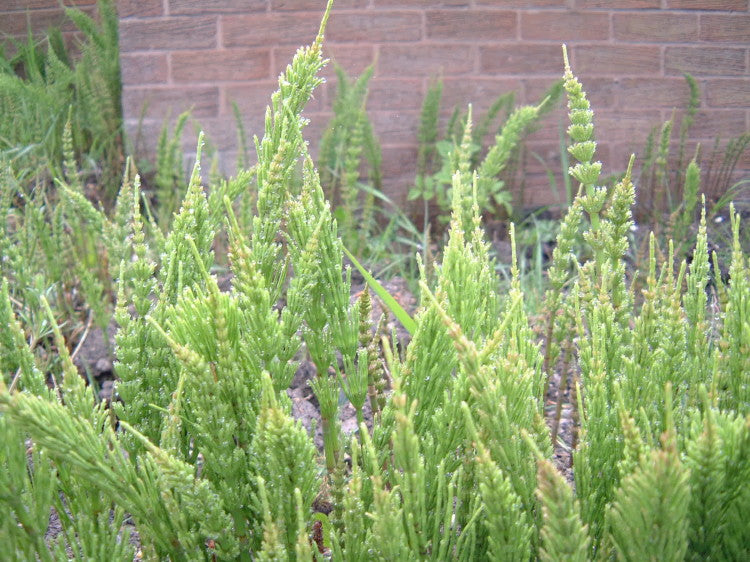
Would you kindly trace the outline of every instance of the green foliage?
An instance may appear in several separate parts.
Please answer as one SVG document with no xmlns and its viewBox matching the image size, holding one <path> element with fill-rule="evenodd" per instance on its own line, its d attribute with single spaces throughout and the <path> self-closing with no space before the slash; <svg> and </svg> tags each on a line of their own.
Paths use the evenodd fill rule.
<svg viewBox="0 0 750 562">
<path fill-rule="evenodd" d="M 546 459 L 541 459 L 538 463 L 538 479 L 539 485 L 537 493 L 543 510 L 544 524 L 541 531 L 541 538 L 542 544 L 539 554 L 539 559 L 552 561 L 557 560 L 586 561 L 590 541 L 586 528 L 582 523 L 580 515 L 580 509 L 574 497 L 571 489 L 551 463 Z"/>
<path fill-rule="evenodd" d="M 690 96 L 678 128 L 674 116 L 650 132 L 644 148 L 644 157 L 639 176 L 639 205 L 635 208 L 637 220 L 646 222 L 659 234 L 663 234 L 665 239 L 673 239 L 677 245 L 675 254 L 679 257 L 686 255 L 695 243 L 695 232 L 687 228 L 695 220 L 698 191 L 702 188 L 708 203 L 707 212 L 709 220 L 722 213 L 730 202 L 744 192 L 748 181 L 735 182 L 733 178 L 738 161 L 750 144 L 750 130 L 735 138 L 726 139 L 716 138 L 712 150 L 707 150 L 698 145 L 693 156 L 686 155 L 689 132 L 700 104 L 700 87 L 696 79 L 689 74 L 685 74 Z M 676 132 L 677 142 L 672 142 Z"/>
<path fill-rule="evenodd" d="M 731 282 L 726 291 L 726 304 L 722 335 L 719 344 L 719 356 L 717 360 L 719 371 L 717 381 L 720 389 L 726 391 L 722 396 L 722 405 L 728 409 L 745 413 L 750 405 L 750 391 L 747 350 L 750 342 L 750 332 L 747 328 L 746 321 L 749 303 L 746 297 L 750 272 L 747 260 L 739 244 L 740 219 L 731 205 L 730 212 L 734 242 L 732 252 L 732 261 L 730 269 Z"/>
<path fill-rule="evenodd" d="M 185 176 L 182 148 L 182 134 L 185 126 L 190 116 L 190 110 L 179 115 L 170 136 L 166 121 L 163 126 L 158 140 L 156 159 L 156 172 L 154 179 L 158 204 L 158 222 L 162 230 L 166 230 L 179 203 L 184 195 L 183 187 Z"/>
<path fill-rule="evenodd" d="M 418 135 L 419 147 L 415 185 L 409 193 L 409 200 L 422 199 L 425 205 L 425 222 L 428 218 L 428 203 L 435 201 L 443 214 L 450 211 L 452 203 L 452 176 L 459 169 L 465 174 L 477 170 L 479 178 L 477 196 L 480 211 L 484 214 L 495 215 L 504 213 L 507 217 L 512 214 L 512 197 L 505 180 L 500 177 L 513 158 L 517 157 L 522 136 L 533 127 L 540 117 L 553 108 L 562 91 L 558 82 L 551 87 L 537 106 L 529 106 L 513 109 L 515 97 L 512 92 L 501 95 L 494 100 L 487 112 L 479 121 L 479 125 L 473 130 L 471 123 L 472 119 L 470 106 L 464 116 L 456 107 L 442 139 L 439 133 L 440 104 L 442 95 L 442 81 L 436 80 L 431 84 L 423 101 Z M 493 142 L 485 153 L 483 149 L 485 138 L 491 129 L 497 127 Z"/>
<path fill-rule="evenodd" d="M 482 225 L 483 201 L 524 131 L 549 104 L 512 111 L 485 158 L 477 158 L 475 134 L 489 133 L 488 121 L 457 116 L 450 179 L 450 223 L 445 246 L 431 273 L 421 264 L 420 307 L 413 318 L 400 314 L 413 337 L 404 355 L 396 340 L 374 331 L 369 291 L 354 302 L 338 222 L 303 139 L 303 107 L 320 81 L 322 40 L 330 1 L 317 39 L 294 56 L 270 101 L 256 167 L 204 188 L 201 171 L 202 135 L 191 177 L 183 187 L 176 174 L 168 177 L 182 198 L 152 218 L 142 199 L 140 179 L 128 163 L 113 213 L 109 215 L 86 200 L 72 150 L 73 126 L 62 130 L 65 166 L 58 178 L 60 200 L 41 190 L 26 193 L 12 169 L 4 169 L 0 208 L 10 217 L 0 230 L 0 372 L 0 540 L 14 558 L 132 560 L 126 513 L 139 533 L 143 558 L 157 560 L 436 560 L 743 559 L 748 557 L 750 442 L 748 267 L 740 242 L 740 218 L 732 209 L 733 248 L 730 284 L 717 286 L 718 299 L 708 294 L 709 259 L 705 208 L 691 263 L 677 262 L 673 243 L 663 263 L 653 236 L 646 269 L 629 272 L 626 262 L 635 193 L 631 166 L 616 186 L 599 186 L 601 163 L 595 161 L 594 116 L 584 90 L 564 57 L 573 164 L 568 172 L 581 186 L 560 226 L 550 268 L 542 340 L 533 330 L 514 246 L 507 290 L 503 293 Z M 98 405 L 74 366 L 58 318 L 71 280 L 94 300 L 117 277 L 116 402 Z M 575 490 L 552 463 L 555 443 L 545 422 L 546 382 L 552 375 L 571 373 L 578 425 L 572 465 Z M 287 390 L 302 360 L 309 358 L 317 371 L 310 384 L 320 407 L 323 435 L 322 452 L 293 415 Z M 690 162 L 685 173 L 690 185 L 677 225 L 687 230 L 698 199 L 698 163 Z M 216 276 L 216 239 L 227 237 L 231 289 L 222 291 Z M 348 399 L 357 415 L 358 431 L 347 440 L 341 433 L 339 411 Z M 438 138 L 428 122 L 440 95 L 432 92 L 421 136 L 427 145 Z M 77 280 L 92 256 L 106 256 L 100 276 Z M 62 531 L 58 538 L 45 538 L 51 507 L 58 514 Z M 258 182 L 254 216 L 245 217 L 253 178 Z M 165 139 L 164 179 L 176 168 Z M 83 240 L 100 230 L 95 252 Z M 325 502 L 333 505 L 329 516 L 312 512 Z M 490 110 L 496 115 L 511 104 L 505 99 Z M 368 399 L 372 423 L 365 424 Z M 430 151 L 419 161 L 429 167 Z"/>
<path fill-rule="evenodd" d="M 439 133 L 438 125 L 443 84 L 441 80 L 435 80 L 430 85 L 423 101 L 420 118 L 420 124 L 418 132 L 418 143 L 417 174 L 415 186 L 419 193 L 428 193 L 428 173 L 433 169 L 437 152 L 437 145 Z"/>
<path fill-rule="evenodd" d="M 298 508 L 308 509 L 318 493 L 319 483 L 316 450 L 305 430 L 277 402 L 270 379 L 267 375 L 264 380 L 263 396 L 257 430 L 251 452 L 250 470 L 257 475 L 259 488 L 265 488 L 265 493 L 255 494 L 252 501 L 257 521 L 264 516 L 271 519 L 278 526 L 287 550 L 292 551 L 297 540 L 298 534 L 306 529 L 306 520 L 299 521 L 297 512 Z"/>
<path fill-rule="evenodd" d="M 662 450 L 654 451 L 644 457 L 632 473 L 623 479 L 607 515 L 611 541 L 619 560 L 681 560 L 685 558 L 688 546 L 688 510 L 690 498 L 689 471 L 680 460 L 675 441 L 674 429 L 668 426 L 662 440 Z"/>
<path fill-rule="evenodd" d="M 339 215 L 340 222 L 347 228 L 351 228 L 355 220 L 354 213 L 360 210 L 363 214 L 359 223 L 360 228 L 367 228 L 366 223 L 371 219 L 373 200 L 371 194 L 366 194 L 365 200 L 359 201 L 360 190 L 358 186 L 361 164 L 366 161 L 368 168 L 368 176 L 373 188 L 380 191 L 382 187 L 380 146 L 372 131 L 372 127 L 366 112 L 366 106 L 369 83 L 374 71 L 374 66 L 370 65 L 358 78 L 352 80 L 339 65 L 335 65 L 337 80 L 337 92 L 332 105 L 334 115 L 320 140 L 320 155 L 318 161 L 324 191 Z"/>
<path fill-rule="evenodd" d="M 26 42 L 15 42 L 15 56 L 0 55 L 0 114 L 5 116 L 0 125 L 0 155 L 12 164 L 14 170 L 31 170 L 33 175 L 48 176 L 44 169 L 61 170 L 65 151 L 72 151 L 83 160 L 90 170 L 95 171 L 94 166 L 101 165 L 101 179 L 105 189 L 103 195 L 111 201 L 116 190 L 116 183 L 123 160 L 121 85 L 119 61 L 118 18 L 113 0 L 98 0 L 98 22 L 79 9 L 66 9 L 66 16 L 72 20 L 84 39 L 76 46 L 81 55 L 74 57 L 67 52 L 59 29 L 53 29 L 38 43 L 29 31 Z M 65 123 L 70 122 L 70 129 L 62 143 Z"/>
<path fill-rule="evenodd" d="M 320 140 L 317 164 L 325 197 L 330 201 L 343 243 L 367 265 L 380 266 L 379 276 L 392 275 L 394 271 L 413 280 L 416 269 L 412 250 L 418 243 L 419 233 L 406 212 L 398 207 L 383 193 L 382 160 L 381 148 L 366 109 L 370 81 L 374 73 L 374 64 L 367 67 L 358 78 L 350 78 L 342 68 L 335 64 L 337 80 L 336 95 L 332 103 L 333 115 Z"/>
<path fill-rule="evenodd" d="M 386 305 L 390 311 L 401 323 L 410 334 L 413 334 L 416 327 L 414 321 L 409 315 L 393 297 L 386 290 L 358 261 L 344 246 L 343 250 L 354 266 L 358 269 L 365 279 L 367 283 L 377 295 Z"/>
</svg>

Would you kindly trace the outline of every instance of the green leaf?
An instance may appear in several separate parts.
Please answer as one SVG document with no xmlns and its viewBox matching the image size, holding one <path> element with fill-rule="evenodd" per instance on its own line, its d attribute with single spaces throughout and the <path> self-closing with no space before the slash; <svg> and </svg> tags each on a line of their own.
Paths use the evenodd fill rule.
<svg viewBox="0 0 750 562">
<path fill-rule="evenodd" d="M 363 276 L 368 284 L 410 334 L 413 335 L 417 327 L 416 323 L 400 305 L 376 279 L 370 274 L 346 248 L 342 246 L 344 252 Z"/>
</svg>

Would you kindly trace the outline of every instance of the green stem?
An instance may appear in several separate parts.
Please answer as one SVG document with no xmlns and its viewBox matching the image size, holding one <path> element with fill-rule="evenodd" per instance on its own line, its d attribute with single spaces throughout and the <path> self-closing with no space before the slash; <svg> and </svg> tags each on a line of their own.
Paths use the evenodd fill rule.
<svg viewBox="0 0 750 562">
<path fill-rule="evenodd" d="M 239 560 L 243 562 L 251 562 L 252 558 L 249 551 L 248 532 L 245 517 L 241 510 L 237 509 L 232 511 L 232 516 L 235 525 L 236 535 L 240 543 L 240 549 Z"/>
<path fill-rule="evenodd" d="M 328 474 L 332 474 L 335 469 L 339 451 L 338 434 L 335 421 L 332 423 L 331 419 L 326 417 L 322 417 L 322 425 L 324 445 L 324 450 L 326 461 L 326 466 Z"/>
<path fill-rule="evenodd" d="M 355 414 L 356 412 L 357 425 L 358 429 L 364 422 L 363 413 L 363 409 L 364 408 L 360 407 L 355 409 Z M 361 440 L 361 435 L 360 437 L 360 442 Z"/>
</svg>

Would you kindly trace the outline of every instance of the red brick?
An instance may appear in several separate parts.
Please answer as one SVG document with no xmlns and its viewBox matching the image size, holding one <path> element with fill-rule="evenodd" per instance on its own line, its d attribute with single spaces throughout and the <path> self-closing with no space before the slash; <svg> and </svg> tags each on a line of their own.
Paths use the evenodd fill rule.
<svg viewBox="0 0 750 562">
<path fill-rule="evenodd" d="M 610 155 L 609 159 L 606 163 L 606 170 L 603 170 L 603 174 L 614 173 L 621 173 L 625 172 L 631 155 L 635 155 L 634 166 L 634 171 L 636 190 L 636 208 L 640 205 L 646 196 L 640 189 L 640 176 L 642 167 L 644 163 L 645 151 L 644 149 L 645 145 L 644 139 L 639 138 L 615 143 L 610 143 Z"/>
<path fill-rule="evenodd" d="M 335 42 L 376 42 L 417 41 L 422 38 L 422 19 L 420 14 L 415 12 L 401 12 L 396 11 L 372 13 L 367 12 L 335 14 L 330 19 L 325 34 L 326 39 Z"/>
<path fill-rule="evenodd" d="M 615 106 L 616 101 L 616 91 L 618 87 L 616 81 L 612 78 L 602 78 L 594 76 L 582 79 L 583 87 L 591 104 L 594 111 Z M 553 79 L 548 78 L 544 79 L 525 79 L 525 98 L 528 103 L 537 103 L 546 90 L 551 86 Z M 564 92 L 561 101 L 562 104 L 566 104 Z"/>
<path fill-rule="evenodd" d="M 746 71 L 746 52 L 743 48 L 702 47 L 667 47 L 665 51 L 664 64 L 666 74 L 681 74 L 685 72 L 700 76 L 715 75 L 744 75 Z"/>
<path fill-rule="evenodd" d="M 527 144 L 529 150 L 533 151 L 543 158 L 548 168 L 554 171 L 561 170 L 560 145 L 558 136 L 557 142 L 533 142 L 529 141 Z M 594 159 L 603 162 L 604 169 L 611 169 L 610 163 L 611 153 L 610 154 L 611 145 L 607 142 L 597 141 Z M 566 150 L 570 143 L 570 139 L 566 135 L 564 139 Z M 569 156 L 569 161 L 573 158 Z"/>
<path fill-rule="evenodd" d="M 645 137 L 643 138 L 633 139 L 623 142 L 611 143 L 609 160 L 607 163 L 607 173 L 625 172 L 627 168 L 631 154 L 635 154 L 635 160 L 634 164 L 635 176 L 638 178 L 641 168 L 644 163 L 645 149 Z M 636 179 L 636 206 L 641 201 L 642 195 L 638 190 L 639 181 Z"/>
<path fill-rule="evenodd" d="M 238 150 L 229 149 L 219 154 L 219 169 L 220 173 L 228 177 L 232 177 L 236 176 L 237 170 L 237 162 Z M 254 147 L 249 145 L 246 156 L 248 160 L 248 166 L 254 166 L 257 162 L 257 158 Z M 247 135 L 251 135 L 249 128 L 246 126 Z M 253 131 L 252 134 L 258 134 L 258 131 Z"/>
<path fill-rule="evenodd" d="M 562 171 L 560 152 L 560 142 L 554 142 L 533 140 L 532 135 L 528 135 L 524 141 L 524 146 L 527 151 L 536 155 L 542 159 L 543 165 L 535 157 L 528 158 L 524 170 L 525 173 L 541 173 L 547 170 L 558 173 Z M 564 197 L 564 187 L 560 184 L 558 184 L 562 196 Z M 598 149 L 595 155 L 595 159 L 601 159 Z"/>
<path fill-rule="evenodd" d="M 431 10 L 426 12 L 426 29 L 427 37 L 431 39 L 454 40 L 507 40 L 516 38 L 517 18 L 516 13 L 511 11 L 501 11 L 479 10 L 474 10 L 458 12 L 454 10 Z"/>
<path fill-rule="evenodd" d="M 602 112 L 595 112 L 594 120 L 595 128 L 595 137 L 604 141 L 612 142 L 626 140 L 642 145 L 645 141 L 652 128 L 661 124 L 661 117 L 658 110 L 640 110 L 622 110 Z"/>
<path fill-rule="evenodd" d="M 537 173 L 524 173 L 522 179 L 524 188 L 523 195 L 523 201 L 518 201 L 514 199 L 513 204 L 514 208 L 527 210 L 540 207 L 557 206 L 565 203 L 564 185 L 563 185 L 560 172 L 555 172 L 556 183 L 559 193 L 556 194 L 549 186 L 549 178 L 546 173 L 541 172 Z"/>
<path fill-rule="evenodd" d="M 123 52 L 160 49 L 168 50 L 206 48 L 212 48 L 216 46 L 216 18 L 208 16 L 203 17 L 169 17 L 164 19 L 139 21 L 135 20 L 125 20 L 120 22 L 120 47 Z"/>
<path fill-rule="evenodd" d="M 374 48 L 370 45 L 358 45 L 326 43 L 324 46 L 324 57 L 330 60 L 329 64 L 323 70 L 322 75 L 328 79 L 332 79 L 335 75 L 334 68 L 334 63 L 342 67 L 349 76 L 358 76 L 369 66 L 375 62 L 375 55 Z M 275 50 L 276 65 L 284 64 L 284 69 L 292 57 L 288 57 L 285 62 L 279 50 Z"/>
<path fill-rule="evenodd" d="M 402 144 L 416 142 L 419 118 L 419 111 L 413 111 L 393 110 L 391 111 L 370 111 L 368 112 L 376 134 L 380 139 L 383 144 Z"/>
<path fill-rule="evenodd" d="M 271 10 L 294 11 L 315 11 L 321 14 L 324 12 L 326 2 L 322 0 L 271 0 Z M 335 0 L 332 18 L 335 19 L 337 10 L 346 9 L 353 9 L 366 8 L 369 2 L 368 0 Z"/>
<path fill-rule="evenodd" d="M 117 10 L 120 18 L 128 18 L 132 17 L 137 18 L 159 16 L 163 15 L 163 4 L 162 0 L 117 0 Z"/>
<path fill-rule="evenodd" d="M 376 0 L 373 4 L 374 8 L 388 7 L 409 8 L 432 8 L 455 7 L 465 7 L 471 5 L 471 0 Z"/>
<path fill-rule="evenodd" d="M 594 9 L 599 8 L 610 10 L 635 9 L 647 9 L 651 8 L 655 9 L 661 7 L 661 0 L 618 0 L 614 2 L 611 0 L 575 0 L 576 8 L 582 9 L 586 9 L 590 8 Z"/>
<path fill-rule="evenodd" d="M 432 76 L 442 72 L 445 75 L 467 74 L 473 72 L 473 48 L 464 45 L 422 44 L 410 46 L 384 45 L 380 48 L 380 54 L 377 69 L 380 76 Z"/>
<path fill-rule="evenodd" d="M 205 118 L 193 119 L 193 126 L 189 126 L 193 132 L 201 131 L 205 133 L 207 142 L 215 149 L 221 152 L 238 149 L 237 130 L 237 124 L 233 115 L 225 115 L 217 118 Z M 246 120 L 243 115 L 243 125 L 248 136 L 248 150 L 253 157 L 255 151 L 252 142 L 252 135 L 257 134 L 262 137 L 263 127 L 263 118 Z M 197 143 L 197 135 L 183 137 L 182 148 L 188 154 L 194 154 Z M 210 159 L 206 156 L 201 167 L 207 169 L 210 164 Z"/>
<path fill-rule="evenodd" d="M 723 10 L 721 11 L 747 10 L 748 5 L 746 0 L 666 0 L 666 7 L 671 9 L 698 10 Z"/>
<path fill-rule="evenodd" d="M 734 14 L 730 15 L 708 14 L 703 14 L 699 17 L 701 26 L 700 35 L 700 40 L 719 42 L 732 42 L 745 43 L 750 42 L 750 15 L 746 15 Z"/>
<path fill-rule="evenodd" d="M 544 78 L 526 78 L 522 80 L 523 87 L 522 96 L 517 96 L 517 101 L 522 101 L 525 103 L 532 103 L 540 98 L 544 93 L 554 82 L 557 79 L 553 77 L 546 77 Z"/>
<path fill-rule="evenodd" d="M 605 141 L 599 155 L 608 171 L 624 169 L 630 150 L 642 151 L 648 131 L 687 103 L 687 85 L 679 75 L 686 70 L 700 77 L 704 102 L 689 135 L 706 146 L 716 133 L 736 136 L 750 125 L 750 111 L 747 2 L 735 0 L 695 2 L 672 0 L 442 0 L 337 0 L 326 38 L 325 55 L 334 57 L 354 77 L 378 56 L 377 71 L 371 83 L 369 108 L 385 150 L 386 189 L 399 203 L 413 181 L 418 115 L 428 77 L 443 73 L 445 106 L 473 101 L 476 119 L 496 95 L 512 88 L 520 92 L 518 103 L 533 103 L 563 70 L 559 43 L 569 42 L 573 71 L 580 76 L 595 111 L 596 137 Z M 196 13 L 198 9 L 238 11 L 247 4 L 260 9 L 253 14 L 216 16 L 217 42 L 205 47 L 181 46 L 191 53 L 175 53 L 175 71 L 188 88 L 187 98 L 198 98 L 202 114 L 198 119 L 222 154 L 222 166 L 233 172 L 236 130 L 229 100 L 238 99 L 248 134 L 262 134 L 262 115 L 276 84 L 270 78 L 249 78 L 237 57 L 227 74 L 215 75 L 199 69 L 217 65 L 216 56 L 191 57 L 193 51 L 203 48 L 232 51 L 270 49 L 271 77 L 287 65 L 297 47 L 310 42 L 316 33 L 325 0 L 215 0 L 163 0 L 170 8 L 169 15 Z M 555 202 L 542 166 L 529 155 L 533 150 L 559 175 L 558 120 L 564 119 L 565 109 L 558 109 L 541 121 L 539 130 L 528 136 L 527 166 L 523 170 L 527 201 Z M 143 84 L 139 90 L 162 90 L 144 85 L 160 83 L 164 75 L 164 53 L 127 54 L 124 49 L 123 62 L 126 104 L 134 108 L 132 84 Z M 330 118 L 330 102 L 336 93 L 331 65 L 323 73 L 330 81 L 319 88 L 305 113 L 313 122 L 305 133 L 313 151 Z M 151 106 L 159 106 L 144 123 L 158 130 L 168 104 L 154 97 Z M 193 84 L 206 78 L 218 92 L 214 103 Z M 151 9 L 161 11 L 161 0 L 118 0 L 120 4 L 152 4 Z M 184 145 L 188 154 L 194 151 L 194 134 L 190 125 L 192 139 Z M 144 47 L 136 40 L 134 50 L 168 49 L 172 47 Z M 698 6 L 711 12 L 662 10 L 695 10 Z M 728 15 L 735 8 L 746 13 Z M 200 68 L 190 75 L 190 65 Z M 132 114 L 127 129 L 132 130 Z"/>
<path fill-rule="evenodd" d="M 561 131 L 564 136 L 568 122 L 567 111 L 562 105 L 541 117 L 527 132 L 524 138 L 530 141 L 554 144 L 559 144 Z"/>
<path fill-rule="evenodd" d="M 740 107 L 745 108 L 750 106 L 750 79 L 745 78 L 743 79 L 724 79 L 710 80 L 706 82 L 706 97 L 708 105 L 714 107 Z"/>
<path fill-rule="evenodd" d="M 60 2 L 57 0 L 4 0 L 2 7 L 2 12 L 21 11 L 25 12 L 40 9 L 51 9 L 60 7 Z M 63 4 L 67 7 L 76 7 L 91 6 L 95 5 L 97 0 L 66 0 Z"/>
<path fill-rule="evenodd" d="M 420 109 L 423 100 L 422 83 L 422 79 L 380 79 L 376 77 L 371 80 L 369 90 L 367 105 L 368 110 L 391 110 L 398 109 L 403 110 L 416 109 Z"/>
<path fill-rule="evenodd" d="M 171 55 L 171 74 L 174 82 L 202 82 L 248 80 L 270 77 L 270 52 L 266 49 L 229 49 L 227 50 L 210 50 L 177 52 Z"/>
<path fill-rule="evenodd" d="M 325 132 L 329 127 L 332 116 L 332 112 L 309 112 L 305 111 L 304 116 L 309 120 L 309 124 L 302 130 L 303 138 L 309 142 L 309 150 L 313 160 L 317 160 L 319 150 L 320 140 Z M 259 139 L 262 135 L 262 129 L 259 135 Z"/>
<path fill-rule="evenodd" d="M 278 82 L 274 81 L 264 81 L 245 84 L 229 85 L 224 86 L 223 104 L 221 108 L 221 113 L 229 115 L 233 114 L 232 102 L 236 103 L 244 120 L 253 121 L 263 120 L 265 115 L 265 109 L 270 103 L 272 93 L 278 89 Z"/>
<path fill-rule="evenodd" d="M 688 132 L 688 138 L 693 139 L 713 139 L 717 137 L 724 138 L 735 137 L 740 135 L 747 131 L 744 118 L 741 110 L 733 109 L 709 109 L 705 110 L 699 110 L 694 117 L 694 122 Z M 676 127 L 681 121 L 683 112 L 676 113 Z M 704 151 L 711 147 L 706 145 Z"/>
<path fill-rule="evenodd" d="M 679 108 L 686 107 L 689 100 L 689 89 L 686 80 L 675 78 L 627 78 L 620 80 L 618 90 L 619 106 L 624 108 L 655 107 L 674 107 Z"/>
<path fill-rule="evenodd" d="M 68 53 L 71 57 L 76 58 L 80 56 L 80 52 L 81 42 L 85 39 L 81 32 L 72 31 L 74 32 L 63 32 L 63 41 Z"/>
<path fill-rule="evenodd" d="M 665 42 L 674 42 L 693 41 L 698 33 L 698 15 L 688 14 L 662 13 L 623 13 L 621 14 L 614 14 L 613 19 L 614 36 L 616 40 L 656 43 Z"/>
<path fill-rule="evenodd" d="M 590 74 L 623 76 L 624 75 L 643 75 L 660 73 L 660 49 L 656 46 L 619 46 L 598 45 L 594 46 L 573 46 L 573 59 L 571 63 L 574 73 L 579 75 Z"/>
<path fill-rule="evenodd" d="M 228 149 L 222 151 L 217 154 L 212 156 L 211 162 L 205 159 L 202 168 L 202 174 L 204 178 L 204 186 L 209 181 L 208 174 L 210 166 L 214 166 L 214 157 L 217 162 L 217 172 L 226 177 L 232 177 L 236 175 L 237 171 L 237 151 L 232 149 Z M 250 163 L 247 165 L 251 166 L 257 163 L 251 150 L 248 156 Z"/>
<path fill-rule="evenodd" d="M 222 41 L 223 46 L 262 46 L 291 44 L 296 46 L 309 44 L 313 41 L 319 28 L 320 20 L 320 15 L 310 13 L 289 15 L 289 14 L 264 13 L 251 15 L 240 15 L 228 17 L 221 17 Z"/>
<path fill-rule="evenodd" d="M 531 134 L 524 143 L 527 153 L 526 162 L 522 171 L 525 181 L 536 175 L 541 176 L 531 181 L 527 181 L 526 196 L 535 201 L 544 200 L 547 204 L 564 203 L 566 197 L 564 184 L 562 180 L 563 174 L 559 139 L 538 141 L 533 139 Z M 611 162 L 610 145 L 605 142 L 597 142 L 594 159 L 603 162 L 604 173 L 608 173 L 612 169 Z M 557 192 L 551 187 L 547 178 L 547 170 L 555 173 Z M 534 157 L 532 153 L 540 157 L 543 161 L 543 165 Z M 572 178 L 573 190 L 577 189 L 577 183 Z M 575 164 L 574 160 L 570 164 Z"/>
<path fill-rule="evenodd" d="M 739 158 L 736 170 L 742 170 L 746 173 L 740 175 L 744 176 L 743 178 L 739 178 L 736 173 L 731 183 L 734 183 L 736 181 L 740 181 L 740 179 L 746 179 L 750 169 L 750 150 L 746 149 Z"/>
<path fill-rule="evenodd" d="M 526 9 L 545 8 L 567 8 L 569 3 L 568 1 L 564 0 L 505 0 L 501 1 L 495 0 L 475 0 L 475 5 L 483 6 L 509 8 L 522 8 Z"/>
<path fill-rule="evenodd" d="M 124 86 L 123 91 L 123 108 L 125 115 L 137 116 L 142 114 L 146 117 L 162 119 L 171 113 L 173 117 L 192 107 L 192 114 L 197 117 L 210 117 L 218 115 L 219 99 L 219 91 L 217 87 L 192 87 L 182 86 L 178 89 L 172 88 L 138 87 Z M 141 112 L 145 105 L 145 113 Z"/>
<path fill-rule="evenodd" d="M 544 44 L 523 44 L 513 43 L 508 45 L 484 47 L 480 48 L 480 72 L 495 75 L 550 75 L 563 76 L 563 64 L 562 51 L 560 45 Z"/>
<path fill-rule="evenodd" d="M 203 15 L 209 13 L 242 13 L 262 11 L 266 10 L 266 0 L 169 0 L 169 11 L 170 15 Z"/>
<path fill-rule="evenodd" d="M 142 54 L 121 54 L 120 61 L 122 78 L 123 84 L 143 84 L 166 83 L 168 79 L 167 53 L 144 53 Z"/>
<path fill-rule="evenodd" d="M 415 176 L 417 154 L 416 143 L 401 145 L 382 145 L 382 163 L 384 180 L 384 192 L 401 210 L 412 204 L 405 200 L 409 189 L 413 184 Z"/>
<path fill-rule="evenodd" d="M 265 109 L 271 102 L 271 94 L 279 89 L 278 80 L 267 81 L 263 80 L 237 84 L 225 84 L 221 87 L 224 93 L 221 113 L 233 113 L 232 101 L 236 101 L 243 115 L 253 116 L 260 115 L 262 118 L 265 114 Z M 324 93 L 328 84 L 322 84 L 316 88 L 306 106 L 306 111 L 321 111 L 327 108 L 325 103 L 326 97 Z"/>
<path fill-rule="evenodd" d="M 609 38 L 609 14 L 598 13 L 543 11 L 545 12 L 521 12 L 521 39 L 541 40 L 568 41 L 593 40 L 604 40 Z"/>
<path fill-rule="evenodd" d="M 517 79 L 472 78 L 468 80 L 464 79 L 444 79 L 443 84 L 442 109 L 444 113 L 451 113 L 456 106 L 464 112 L 470 102 L 473 108 L 473 120 L 476 125 L 490 105 L 501 95 L 511 92 L 515 92 L 516 106 L 521 102 L 521 81 Z"/>
<path fill-rule="evenodd" d="M 134 118 L 125 118 L 124 125 L 128 147 L 128 154 L 132 153 L 137 158 L 141 158 L 145 161 L 154 161 L 162 122 L 154 119 L 140 119 L 138 113 L 134 113 Z"/>
<path fill-rule="evenodd" d="M 171 136 L 178 114 L 173 112 L 167 119 L 167 114 L 159 118 L 135 119 L 125 121 L 125 127 L 129 142 L 133 147 L 136 156 L 141 157 L 145 160 L 153 160 L 156 153 L 159 137 L 165 123 Z M 183 153 L 187 157 L 184 163 L 184 172 L 189 173 L 194 159 L 198 133 L 196 127 L 200 129 L 201 123 L 191 117 L 183 130 L 180 141 Z M 204 170 L 208 169 L 210 164 L 208 157 L 204 158 Z"/>
<path fill-rule="evenodd" d="M 335 75 L 334 68 L 334 62 L 338 63 L 351 77 L 361 74 L 365 68 L 375 61 L 375 53 L 373 45 L 359 45 L 324 43 L 323 58 L 329 60 L 328 65 L 323 68 L 321 74 L 326 80 L 334 79 Z M 272 76 L 277 77 L 291 62 L 299 46 L 295 44 L 273 48 L 273 55 Z"/>
<path fill-rule="evenodd" d="M 20 12 L 2 17 L 2 33 L 16 37 L 25 36 L 30 22 L 32 31 L 35 33 L 46 31 L 49 27 L 58 27 L 63 31 L 73 31 L 77 29 L 73 21 L 67 17 L 62 9 L 47 9 L 30 12 Z M 92 14 L 92 8 L 88 8 L 82 11 Z"/>
<path fill-rule="evenodd" d="M 186 128 L 193 134 L 183 135 L 181 147 L 185 156 L 191 168 L 194 161 L 197 145 L 198 134 L 202 131 L 204 135 L 204 147 L 202 151 L 202 166 L 204 173 L 212 164 L 212 158 L 214 151 L 222 151 L 231 148 L 235 148 L 236 139 L 231 136 L 235 131 L 234 123 L 228 121 L 223 123 L 223 118 L 198 118 L 192 117 Z M 221 122 L 223 127 L 217 126 Z"/>
<path fill-rule="evenodd" d="M 421 202 L 415 201 L 407 201 L 406 195 L 414 184 L 414 179 L 413 174 L 406 174 L 398 177 L 392 177 L 384 176 L 382 184 L 382 193 L 389 199 L 390 203 L 381 203 L 384 210 L 383 216 L 387 221 L 394 213 L 394 207 L 412 217 L 416 215 L 414 209 Z M 418 206 L 416 213 L 421 211 L 422 207 Z M 411 164 L 413 170 L 416 164 Z"/>
<path fill-rule="evenodd" d="M 305 112 L 318 112 L 330 110 L 330 101 L 333 95 L 333 85 L 329 83 L 323 83 L 314 90 L 311 98 L 305 106 Z"/>
</svg>

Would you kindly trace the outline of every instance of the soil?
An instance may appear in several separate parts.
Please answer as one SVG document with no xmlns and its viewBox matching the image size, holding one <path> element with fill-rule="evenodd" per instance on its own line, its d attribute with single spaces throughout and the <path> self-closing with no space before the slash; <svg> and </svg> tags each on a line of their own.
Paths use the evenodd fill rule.
<svg viewBox="0 0 750 562">
<path fill-rule="evenodd" d="M 554 372 L 551 377 L 544 407 L 545 421 L 552 432 L 558 407 L 558 400 L 561 400 L 560 417 L 557 430 L 557 438 L 553 444 L 553 461 L 556 467 L 571 486 L 575 487 L 572 454 L 574 447 L 574 436 L 575 428 L 574 413 L 570 393 L 570 387 L 566 384 L 561 393 L 560 385 L 561 379 L 560 373 Z"/>
</svg>

